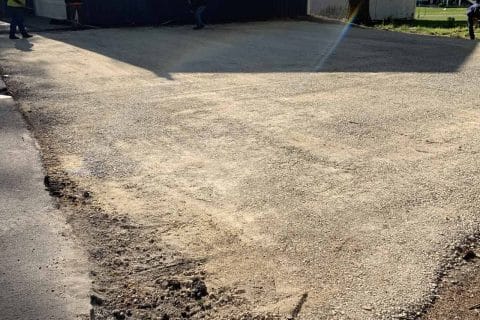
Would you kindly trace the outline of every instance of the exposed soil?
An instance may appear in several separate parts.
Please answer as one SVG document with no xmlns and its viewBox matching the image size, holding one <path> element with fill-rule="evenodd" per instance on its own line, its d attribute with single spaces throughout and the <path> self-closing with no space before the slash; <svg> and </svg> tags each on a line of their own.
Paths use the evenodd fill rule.
<svg viewBox="0 0 480 320">
<path fill-rule="evenodd" d="M 76 232 L 77 236 L 85 242 L 91 258 L 97 267 L 90 274 L 94 284 L 91 300 L 93 308 L 92 315 L 97 319 L 171 319 L 203 319 L 280 319 L 280 315 L 268 314 L 252 314 L 248 312 L 248 302 L 241 297 L 241 290 L 234 288 L 208 288 L 204 281 L 205 277 L 201 261 L 195 261 L 183 256 L 157 239 L 162 237 L 154 232 L 140 232 L 141 226 L 133 223 L 127 217 L 113 213 L 107 214 L 97 207 L 89 192 L 78 187 L 67 179 L 67 174 L 55 170 L 48 156 L 44 154 L 45 163 L 49 165 L 49 172 L 55 172 L 45 177 L 45 184 L 51 195 L 57 198 L 60 209 L 70 213 L 68 221 Z M 299 310 L 294 309 L 291 316 L 298 314 Z"/>
<path fill-rule="evenodd" d="M 472 320 L 480 318 L 480 262 L 479 255 L 480 251 L 478 246 L 472 242 L 458 248 L 457 253 L 457 258 L 454 264 L 448 264 L 447 266 L 450 270 L 446 274 L 439 282 L 434 304 L 426 310 L 426 314 L 421 318 L 424 320 Z M 476 239 L 472 236 L 471 240 Z"/>
</svg>

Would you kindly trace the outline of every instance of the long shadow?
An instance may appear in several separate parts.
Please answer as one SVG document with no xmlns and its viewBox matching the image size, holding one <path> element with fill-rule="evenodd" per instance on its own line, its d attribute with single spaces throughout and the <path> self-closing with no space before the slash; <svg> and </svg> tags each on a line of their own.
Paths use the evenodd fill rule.
<svg viewBox="0 0 480 320">
<path fill-rule="evenodd" d="M 414 72 L 445 73 L 457 71 L 476 48 L 477 42 L 457 39 L 441 38 L 357 28 L 351 29 L 342 25 L 317 23 L 298 21 L 215 25 L 200 31 L 194 31 L 186 26 L 151 28 L 109 29 L 93 30 L 71 33 L 49 33 L 44 36 L 130 64 L 146 69 L 163 77 L 170 78 L 172 73 L 259 73 L 282 72 Z"/>
</svg>

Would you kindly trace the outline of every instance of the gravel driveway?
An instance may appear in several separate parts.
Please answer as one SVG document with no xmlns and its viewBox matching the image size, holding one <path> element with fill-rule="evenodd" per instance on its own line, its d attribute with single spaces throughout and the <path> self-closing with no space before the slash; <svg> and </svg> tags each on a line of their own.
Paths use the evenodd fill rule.
<svg viewBox="0 0 480 320">
<path fill-rule="evenodd" d="M 473 42 L 352 28 L 345 36 L 343 25 L 291 21 L 220 25 L 195 33 L 187 27 L 94 30 L 78 32 L 46 33 L 28 43 L 0 41 L 0 64 L 10 75 L 9 82 L 43 149 L 44 160 L 51 176 L 68 185 L 60 196 L 71 213 L 74 230 L 83 238 L 99 268 L 93 275 L 97 288 L 109 303 L 97 313 L 120 312 L 136 315 L 180 315 L 166 291 L 179 300 L 198 293 L 198 280 L 205 283 L 211 295 L 198 304 L 186 304 L 183 317 L 225 319 L 258 315 L 304 319 L 375 319 L 420 310 L 435 295 L 438 276 L 453 256 L 452 246 L 477 230 L 480 184 L 480 118 L 479 101 L 480 51 Z M 87 199 L 76 201 L 78 191 Z"/>
</svg>

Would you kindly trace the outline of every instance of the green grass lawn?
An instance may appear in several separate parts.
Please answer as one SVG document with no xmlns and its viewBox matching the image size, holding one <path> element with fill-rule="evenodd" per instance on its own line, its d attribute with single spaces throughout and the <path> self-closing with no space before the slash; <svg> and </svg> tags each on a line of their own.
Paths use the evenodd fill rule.
<svg viewBox="0 0 480 320">
<path fill-rule="evenodd" d="M 443 21 L 446 21 L 449 17 L 453 17 L 457 21 L 467 21 L 466 12 L 467 8 L 440 8 L 420 7 L 416 8 L 415 18 L 419 20 Z"/>
<path fill-rule="evenodd" d="M 417 7 L 415 19 L 410 21 L 400 20 L 376 23 L 375 26 L 380 29 L 385 30 L 423 34 L 438 36 L 443 36 L 459 38 L 468 38 L 468 34 L 466 12 L 466 8 L 447 8 L 445 11 L 444 8 L 435 8 Z"/>
</svg>

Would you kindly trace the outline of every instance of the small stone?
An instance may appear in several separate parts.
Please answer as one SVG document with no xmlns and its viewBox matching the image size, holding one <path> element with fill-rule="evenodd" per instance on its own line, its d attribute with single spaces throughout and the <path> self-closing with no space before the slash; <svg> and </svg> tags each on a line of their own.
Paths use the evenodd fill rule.
<svg viewBox="0 0 480 320">
<path fill-rule="evenodd" d="M 173 279 L 170 279 L 166 280 L 160 280 L 162 281 L 157 280 L 157 283 L 160 283 L 162 288 L 165 289 L 172 291 L 180 290 L 181 289 L 181 285 L 180 281 Z"/>
<path fill-rule="evenodd" d="M 99 306 L 103 305 L 103 304 L 105 300 L 104 298 L 97 294 L 91 294 L 90 297 L 90 301 L 91 305 L 95 305 Z"/>
<path fill-rule="evenodd" d="M 123 311 L 119 310 L 114 310 L 112 313 L 116 320 L 124 320 L 126 317 L 125 313 Z"/>
<path fill-rule="evenodd" d="M 164 313 L 161 318 L 161 320 L 170 320 L 170 316 L 168 314 Z"/>
<path fill-rule="evenodd" d="M 192 296 L 196 299 L 200 299 L 203 297 L 208 295 L 208 292 L 206 284 L 199 278 L 194 278 L 191 285 L 191 292 Z"/>
<path fill-rule="evenodd" d="M 397 314 L 393 316 L 393 318 L 398 319 L 405 319 L 407 316 L 408 315 L 404 312 Z"/>
<path fill-rule="evenodd" d="M 113 262 L 114 264 L 114 265 L 118 266 L 122 266 L 124 264 L 122 260 L 123 259 L 117 258 L 115 258 Z"/>
<path fill-rule="evenodd" d="M 372 311 L 373 309 L 373 307 L 369 305 L 366 305 L 362 307 L 364 310 L 368 311 Z"/>
<path fill-rule="evenodd" d="M 464 254 L 463 259 L 463 260 L 468 261 L 470 261 L 477 257 L 476 256 L 475 252 L 471 250 L 469 250 Z"/>
</svg>

